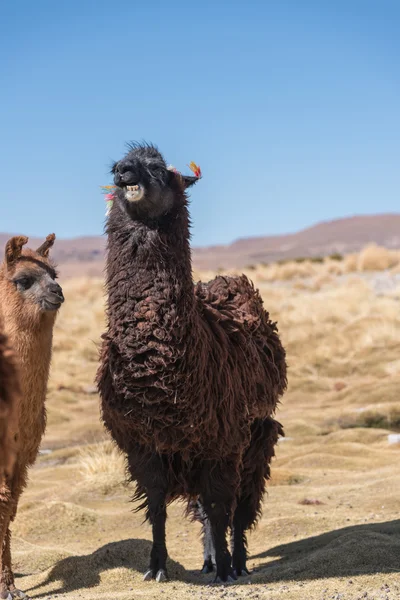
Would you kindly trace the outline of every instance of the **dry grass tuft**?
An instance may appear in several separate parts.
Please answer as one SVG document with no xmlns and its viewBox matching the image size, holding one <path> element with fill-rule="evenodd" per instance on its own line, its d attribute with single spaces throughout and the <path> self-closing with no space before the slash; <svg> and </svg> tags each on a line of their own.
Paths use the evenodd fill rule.
<svg viewBox="0 0 400 600">
<path fill-rule="evenodd" d="M 399 264 L 400 260 L 400 252 L 398 251 L 386 249 L 375 244 L 370 244 L 361 251 L 358 257 L 357 268 L 358 271 L 380 271 L 389 269 Z"/>
<path fill-rule="evenodd" d="M 126 478 L 126 471 L 125 458 L 118 449 L 112 442 L 104 442 L 96 445 L 86 447 L 82 449 L 78 461 L 78 469 L 83 483 L 87 488 L 99 490 L 104 494 L 108 494 L 116 488 L 125 484 Z"/>
<path fill-rule="evenodd" d="M 393 274 L 399 272 L 400 266 L 400 251 L 387 249 L 374 244 L 370 244 L 357 254 L 351 254 L 344 256 L 334 254 L 324 258 L 319 257 L 303 258 L 279 261 L 271 264 L 251 265 L 243 269 L 253 280 L 260 283 L 281 281 L 318 280 L 320 286 L 332 283 L 332 278 L 351 273 L 358 273 L 376 271 L 383 271 L 391 269 Z M 211 277 L 211 273 L 196 273 L 196 277 L 205 280 Z M 235 270 L 231 270 L 229 274 L 235 274 Z"/>
<path fill-rule="evenodd" d="M 337 421 L 338 425 L 341 429 L 358 428 L 372 428 L 383 429 L 396 432 L 400 432 L 400 407 L 393 407 L 385 411 L 371 410 L 364 410 L 358 413 L 357 415 L 351 414 L 342 415 Z"/>
</svg>

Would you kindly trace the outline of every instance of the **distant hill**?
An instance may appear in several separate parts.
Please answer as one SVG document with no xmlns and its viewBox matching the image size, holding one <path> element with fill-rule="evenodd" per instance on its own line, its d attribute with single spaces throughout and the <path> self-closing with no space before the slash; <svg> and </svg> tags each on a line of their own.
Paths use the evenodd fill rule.
<svg viewBox="0 0 400 600">
<path fill-rule="evenodd" d="M 241 267 L 262 262 L 272 262 L 283 259 L 314 256 L 323 256 L 338 252 L 343 254 L 358 251 L 367 244 L 374 242 L 388 248 L 400 248 L 400 214 L 384 214 L 380 215 L 357 216 L 319 223 L 313 226 L 295 233 L 285 235 L 245 238 L 238 240 L 227 246 L 216 246 L 208 248 L 198 248 L 194 250 L 194 265 L 199 269 L 226 267 Z"/>
<path fill-rule="evenodd" d="M 379 215 L 357 216 L 320 223 L 296 233 L 274 236 L 255 237 L 239 239 L 228 245 L 219 245 L 193 249 L 193 265 L 198 270 L 211 270 L 230 267 L 243 267 L 253 264 L 300 257 L 322 256 L 337 252 L 344 254 L 358 251 L 367 244 L 373 242 L 388 248 L 400 248 L 400 214 L 383 214 Z M 99 276 L 103 273 L 105 245 L 105 238 L 100 236 L 60 239 L 56 242 L 53 255 L 65 278 L 77 275 Z M 3 248 L 6 241 L 12 234 L 1 233 L 0 238 L 0 247 Z M 34 247 L 44 240 L 30 237 L 29 246 Z"/>
</svg>

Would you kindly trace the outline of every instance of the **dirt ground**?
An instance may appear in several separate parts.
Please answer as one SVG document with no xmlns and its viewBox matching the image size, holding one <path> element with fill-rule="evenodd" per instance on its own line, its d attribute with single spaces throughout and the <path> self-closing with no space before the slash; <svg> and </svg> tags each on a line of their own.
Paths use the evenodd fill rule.
<svg viewBox="0 0 400 600">
<path fill-rule="evenodd" d="M 232 599 L 307 600 L 400 599 L 400 447 L 391 436 L 400 431 L 400 291 L 396 283 L 378 292 L 373 275 L 364 278 L 354 273 L 342 278 L 317 276 L 306 280 L 266 281 L 253 272 L 272 317 L 277 319 L 288 354 L 290 385 L 277 416 L 285 426 L 286 438 L 279 443 L 261 521 L 249 540 L 249 564 L 254 574 L 231 586 L 209 586 L 211 576 L 198 574 L 202 561 L 199 526 L 184 519 L 182 505 L 176 504 L 170 507 L 167 531 L 170 582 L 163 584 L 142 581 L 150 550 L 150 528 L 142 523 L 143 515 L 132 513 L 132 485 L 124 483 L 124 460 L 108 440 L 99 419 L 98 398 L 93 387 L 99 337 L 103 327 L 103 296 L 101 280 L 70 280 L 64 287 L 66 299 L 56 326 L 53 364 L 48 400 L 48 429 L 36 467 L 31 470 L 30 483 L 22 498 L 13 531 L 13 553 L 18 586 L 34 598 L 76 600 L 196 599 L 221 598 Z"/>
</svg>

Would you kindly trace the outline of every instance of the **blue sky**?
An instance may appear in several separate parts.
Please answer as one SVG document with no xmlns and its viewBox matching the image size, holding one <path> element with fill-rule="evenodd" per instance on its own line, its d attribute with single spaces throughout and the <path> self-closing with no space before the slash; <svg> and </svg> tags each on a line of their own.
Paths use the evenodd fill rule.
<svg viewBox="0 0 400 600">
<path fill-rule="evenodd" d="M 399 211 L 400 169 L 400 3 L 396 0 L 272 0 L 178 2 L 174 1 L 93 1 L 15 0 L 0 3 L 0 119 L 1 231 L 43 235 L 53 230 L 61 237 L 102 233 L 104 221 L 104 202 L 98 186 L 112 182 L 108 173 L 110 162 L 123 156 L 126 141 L 145 139 L 157 144 L 168 161 L 181 170 L 193 159 L 201 165 L 205 177 L 192 192 L 193 244 L 200 245 L 228 242 L 239 237 L 294 231 L 321 220 L 355 214 Z"/>
</svg>

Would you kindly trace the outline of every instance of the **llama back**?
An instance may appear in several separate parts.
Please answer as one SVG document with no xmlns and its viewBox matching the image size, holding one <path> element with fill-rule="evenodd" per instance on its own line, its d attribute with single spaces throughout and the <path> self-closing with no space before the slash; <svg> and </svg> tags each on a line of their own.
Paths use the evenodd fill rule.
<svg viewBox="0 0 400 600">
<path fill-rule="evenodd" d="M 198 283 L 195 287 L 195 294 L 203 308 L 203 315 L 210 321 L 222 326 L 236 346 L 242 345 L 243 359 L 248 362 L 251 369 L 258 373 L 257 396 L 254 418 L 262 418 L 273 413 L 278 399 L 284 392 L 287 386 L 287 375 L 286 354 L 278 334 L 277 324 L 271 321 L 268 314 L 263 305 L 263 301 L 258 291 L 245 275 L 237 277 L 219 276 L 207 283 Z"/>
</svg>

